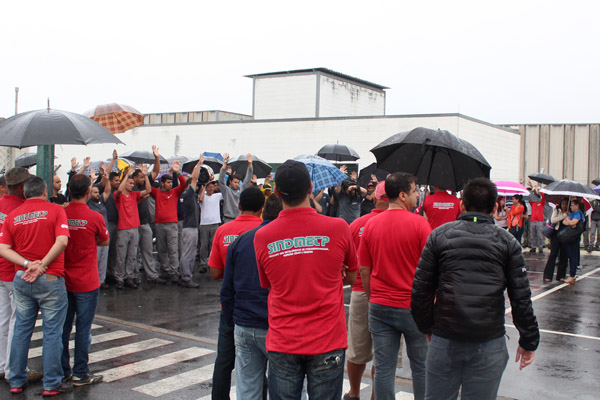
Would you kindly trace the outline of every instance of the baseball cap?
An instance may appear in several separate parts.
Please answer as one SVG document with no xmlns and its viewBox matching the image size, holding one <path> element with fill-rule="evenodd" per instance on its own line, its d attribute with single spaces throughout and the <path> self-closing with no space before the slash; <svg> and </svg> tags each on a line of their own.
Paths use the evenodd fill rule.
<svg viewBox="0 0 600 400">
<path fill-rule="evenodd" d="M 385 191 L 385 181 L 382 181 L 377 184 L 375 192 L 375 196 L 377 200 L 388 200 L 388 197 Z"/>
<path fill-rule="evenodd" d="M 32 175 L 24 168 L 16 167 L 9 170 L 5 175 L 7 185 L 17 185 L 29 179 Z"/>
<path fill-rule="evenodd" d="M 288 160 L 279 166 L 276 172 L 275 179 L 277 190 L 284 198 L 295 199 L 300 198 L 308 194 L 311 184 L 310 174 L 305 164 L 301 162 L 293 160 Z"/>
<path fill-rule="evenodd" d="M 272 190 L 272 186 L 270 184 L 266 183 L 262 185 L 262 188 L 265 190 Z"/>
<path fill-rule="evenodd" d="M 371 186 L 376 186 L 376 184 L 374 182 L 370 181 L 367 185 L 368 187 Z"/>
</svg>

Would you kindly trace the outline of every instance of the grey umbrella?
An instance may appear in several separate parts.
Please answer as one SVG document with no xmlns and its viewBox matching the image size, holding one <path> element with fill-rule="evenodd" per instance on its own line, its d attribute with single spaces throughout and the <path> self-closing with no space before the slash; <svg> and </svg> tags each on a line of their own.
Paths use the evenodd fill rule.
<svg viewBox="0 0 600 400">
<path fill-rule="evenodd" d="M 212 170 L 218 172 L 221 168 L 223 163 L 217 158 L 212 156 L 203 156 L 203 164 L 211 167 Z M 198 157 L 191 159 L 183 164 L 182 171 L 192 174 L 193 169 L 199 160 Z"/>
<path fill-rule="evenodd" d="M 155 160 L 154 154 L 150 151 L 139 150 L 135 150 L 123 154 L 120 156 L 126 159 L 138 164 L 153 164 Z M 169 164 L 168 160 L 161 156 L 159 156 L 160 164 Z"/>
<path fill-rule="evenodd" d="M 37 153 L 25 153 L 15 158 L 15 167 L 28 168 L 29 168 L 36 165 L 37 163 Z"/>
<path fill-rule="evenodd" d="M 260 159 L 254 155 L 252 155 L 253 163 L 253 173 L 259 178 L 264 178 L 272 171 L 272 167 L 264 161 Z M 229 166 L 231 166 L 232 170 L 243 179 L 245 178 L 247 169 L 247 155 L 241 155 L 228 163 Z M 252 179 L 251 175 L 248 179 Z"/>
<path fill-rule="evenodd" d="M 47 109 L 21 113 L 7 119 L 0 123 L 0 146 L 4 146 L 20 148 L 42 145 L 69 144 L 87 144 L 112 143 L 123 144 L 120 140 L 98 123 L 82 115 L 66 111 Z"/>
<path fill-rule="evenodd" d="M 432 185 L 455 191 L 461 190 L 470 179 L 478 177 L 489 177 L 491 167 L 487 161 L 473 145 L 445 130 L 436 130 L 420 127 L 407 132 L 399 133 L 390 137 L 375 147 L 370 151 L 375 155 L 377 162 L 377 168 L 392 172 L 400 171 L 410 173 L 418 177 L 420 184 Z"/>
<path fill-rule="evenodd" d="M 344 161 L 355 161 L 361 158 L 356 151 L 348 146 L 341 144 L 328 144 L 319 149 L 317 155 L 325 159 L 339 162 Z"/>
<path fill-rule="evenodd" d="M 549 184 L 556 181 L 556 180 L 557 179 L 550 175 L 542 173 L 533 173 L 535 174 L 528 175 L 528 178 L 537 182 L 545 184 Z"/>
</svg>

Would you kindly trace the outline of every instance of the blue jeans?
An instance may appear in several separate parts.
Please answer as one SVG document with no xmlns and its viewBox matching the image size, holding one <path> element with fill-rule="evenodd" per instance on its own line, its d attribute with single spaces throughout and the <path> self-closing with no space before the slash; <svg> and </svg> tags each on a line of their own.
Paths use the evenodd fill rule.
<svg viewBox="0 0 600 400">
<path fill-rule="evenodd" d="M 509 357 L 504 336 L 485 342 L 461 342 L 432 335 L 427 358 L 427 385 L 426 400 L 443 400 L 456 399 L 461 385 L 462 385 L 461 400 L 476 400 L 496 399 L 501 378 Z"/>
<path fill-rule="evenodd" d="M 43 386 L 45 390 L 52 390 L 60 385 L 63 377 L 63 371 L 61 365 L 62 344 L 61 337 L 68 304 L 64 278 L 46 274 L 40 276 L 31 284 L 21 279 L 25 271 L 20 270 L 16 273 L 13 284 L 16 308 L 16 318 L 9 362 L 10 367 L 9 382 L 11 387 L 22 387 L 27 381 L 28 376 L 27 369 L 28 354 L 31 339 L 38 313 L 41 309 L 43 325 L 43 349 L 42 358 L 44 375 L 43 380 Z"/>
<path fill-rule="evenodd" d="M 564 248 L 566 252 L 566 255 L 569 261 L 570 273 L 570 277 L 575 277 L 577 272 L 578 267 L 580 262 L 580 239 L 572 243 L 564 244 Z"/>
<path fill-rule="evenodd" d="M 231 374 L 234 368 L 235 360 L 234 327 L 232 321 L 228 321 L 221 311 L 218 334 L 217 357 L 214 364 L 213 377 L 212 400 L 228 400 L 231 387 Z"/>
<path fill-rule="evenodd" d="M 91 327 L 95 314 L 99 296 L 99 289 L 88 292 L 68 292 L 68 307 L 62 335 L 63 352 L 62 353 L 62 367 L 64 376 L 68 376 L 72 374 L 78 378 L 82 378 L 90 372 L 88 368 L 88 357 L 91 344 Z M 75 316 L 76 316 L 76 326 L 73 370 L 71 372 L 69 348 L 69 341 Z"/>
<path fill-rule="evenodd" d="M 243 327 L 236 324 L 234 329 L 235 337 L 235 349 L 236 357 L 235 362 L 236 394 L 238 399 L 251 400 L 257 400 L 266 399 L 267 380 L 266 376 L 268 356 L 266 349 L 266 340 L 267 330 L 255 328 Z"/>
<path fill-rule="evenodd" d="M 269 399 L 274 400 L 301 400 L 305 375 L 307 379 L 308 399 L 325 400 L 339 400 L 342 395 L 342 388 L 345 360 L 345 349 L 338 349 L 328 352 L 315 355 L 301 355 L 276 352 L 269 352 Z"/>
<path fill-rule="evenodd" d="M 428 348 L 426 336 L 419 331 L 412 317 L 410 309 L 398 308 L 369 303 L 369 326 L 372 337 L 374 352 L 375 375 L 374 380 L 374 389 L 375 399 L 381 400 L 386 399 L 395 399 L 395 375 L 401 338 L 404 334 L 413 380 L 413 390 L 415 400 L 420 400 L 424 398 L 425 388 L 425 363 Z"/>
</svg>

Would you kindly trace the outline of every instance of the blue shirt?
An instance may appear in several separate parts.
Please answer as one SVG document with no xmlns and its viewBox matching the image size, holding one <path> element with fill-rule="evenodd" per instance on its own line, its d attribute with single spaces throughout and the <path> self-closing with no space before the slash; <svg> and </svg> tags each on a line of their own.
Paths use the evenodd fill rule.
<svg viewBox="0 0 600 400">
<path fill-rule="evenodd" d="M 577 210 L 579 211 L 569 213 L 568 217 L 572 220 L 576 219 L 582 221 L 584 221 L 585 218 L 581 210 Z"/>
<path fill-rule="evenodd" d="M 256 231 L 271 222 L 273 220 L 265 220 L 261 225 L 240 235 L 228 248 L 225 265 L 223 282 L 220 295 L 223 314 L 226 320 L 240 326 L 249 328 L 268 329 L 268 290 L 261 288 L 254 247 L 254 239 Z"/>
</svg>

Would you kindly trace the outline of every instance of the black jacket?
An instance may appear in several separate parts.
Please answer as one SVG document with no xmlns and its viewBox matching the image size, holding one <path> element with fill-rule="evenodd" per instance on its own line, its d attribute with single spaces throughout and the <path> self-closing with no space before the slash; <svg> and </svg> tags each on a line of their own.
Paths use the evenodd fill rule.
<svg viewBox="0 0 600 400">
<path fill-rule="evenodd" d="M 505 308 L 504 290 L 508 289 L 514 323 L 520 334 L 519 344 L 526 350 L 535 350 L 539 343 L 539 330 L 532 306 L 530 289 L 520 245 L 510 233 L 494 225 L 492 216 L 480 213 L 468 212 L 461 215 L 457 221 L 445 224 L 434 230 L 429 237 L 418 264 L 413 284 L 411 304 L 412 315 L 419 329 L 423 332 L 458 341 L 482 342 L 503 336 L 505 332 L 504 322 Z"/>
</svg>

